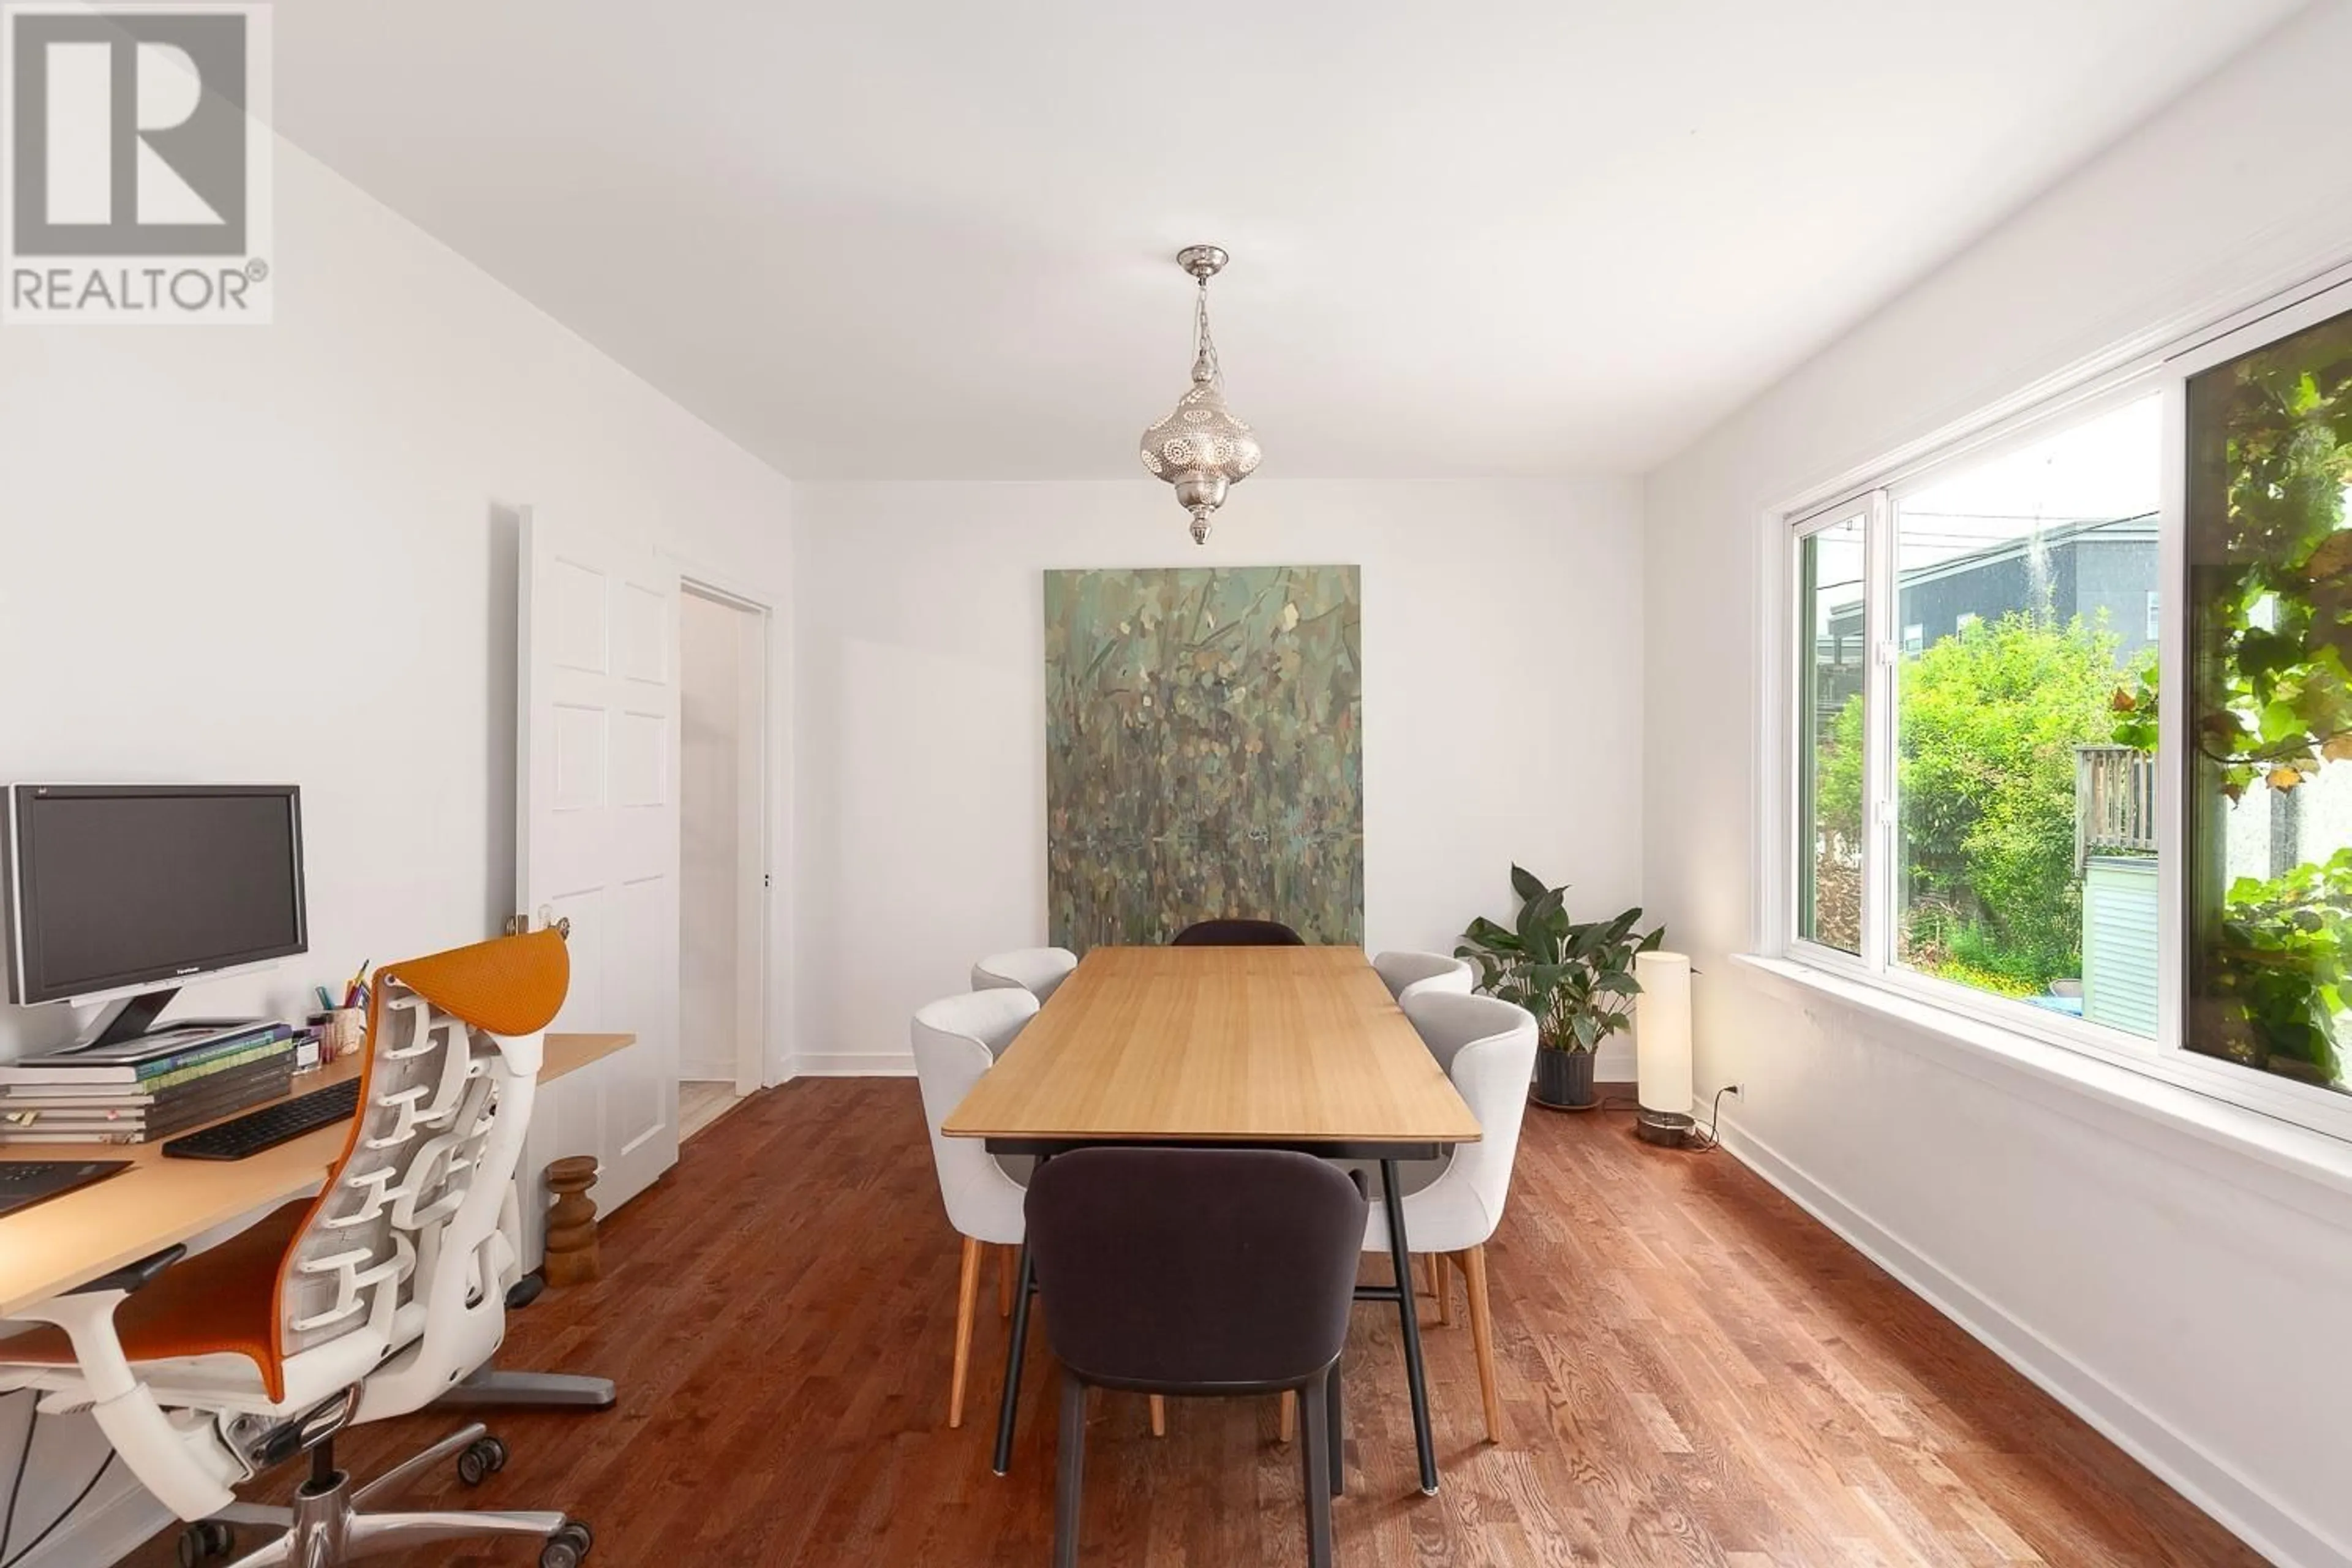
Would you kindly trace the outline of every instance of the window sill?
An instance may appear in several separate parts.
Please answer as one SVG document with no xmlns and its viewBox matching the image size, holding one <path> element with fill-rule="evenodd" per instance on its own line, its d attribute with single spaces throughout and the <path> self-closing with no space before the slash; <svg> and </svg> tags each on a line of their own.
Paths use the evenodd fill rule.
<svg viewBox="0 0 2352 1568">
<path fill-rule="evenodd" d="M 2173 1158 L 2189 1153 L 2217 1176 L 2242 1185 L 2258 1185 L 2285 1201 L 2338 1225 L 2352 1225 L 2352 1143 L 2103 1059 L 1796 960 L 1742 953 L 1734 960 L 1764 982 L 1766 989 L 1801 1004 L 1822 998 L 1891 1024 L 1890 1037 L 1906 1048 Z"/>
</svg>

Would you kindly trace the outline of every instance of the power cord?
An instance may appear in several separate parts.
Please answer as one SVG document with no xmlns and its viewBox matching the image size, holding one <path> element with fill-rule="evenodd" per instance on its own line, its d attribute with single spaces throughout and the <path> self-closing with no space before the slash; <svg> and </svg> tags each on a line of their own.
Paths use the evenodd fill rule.
<svg viewBox="0 0 2352 1568">
<path fill-rule="evenodd" d="M 1738 1092 L 1738 1085 L 1726 1085 L 1717 1090 L 1713 1100 L 1709 1121 L 1703 1131 L 1694 1126 L 1689 1142 L 1683 1147 L 1693 1152 L 1712 1152 L 1720 1146 L 1717 1130 L 1719 1121 L 1721 1100 L 1724 1095 Z M 1608 1097 L 1589 1109 L 1596 1109 L 1603 1111 L 1621 1110 L 1639 1111 L 1640 1106 L 1637 1098 L 1622 1096 Z"/>
<path fill-rule="evenodd" d="M 1737 1085 L 1726 1085 L 1718 1089 L 1713 1100 L 1708 1124 L 1703 1133 L 1694 1131 L 1689 1147 L 1696 1152 L 1710 1152 L 1721 1146 L 1717 1131 L 1719 1123 L 1721 1100 L 1726 1094 L 1736 1092 Z"/>
<path fill-rule="evenodd" d="M 0 1552 L 6 1552 L 25 1479 L 28 1472 L 38 1416 L 37 1394 L 29 1398 L 24 1436 L 8 1489 L 5 1509 L 0 1509 Z M 99 1468 L 73 1500 L 19 1551 L 0 1560 L 0 1568 L 18 1568 L 72 1516 L 107 1474 L 117 1457 L 110 1446 Z"/>
<path fill-rule="evenodd" d="M 1721 1087 L 1714 1096 L 1708 1122 L 1703 1131 L 1695 1125 L 1684 1148 L 1692 1152 L 1711 1152 L 1721 1146 L 1717 1133 L 1721 1101 L 1725 1094 L 1738 1094 L 1739 1086 L 1733 1084 Z M 1530 1093 L 1530 1103 L 1545 1103 L 1546 1109 L 1559 1111 L 1580 1112 L 1638 1111 L 1640 1108 L 1637 1097 L 1612 1095 L 1581 1106 L 1558 1106 L 1535 1100 Z"/>
</svg>

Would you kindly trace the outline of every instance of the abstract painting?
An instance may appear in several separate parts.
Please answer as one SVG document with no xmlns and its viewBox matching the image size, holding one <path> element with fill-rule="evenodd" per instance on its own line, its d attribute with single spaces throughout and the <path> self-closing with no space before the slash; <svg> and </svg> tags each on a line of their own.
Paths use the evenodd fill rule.
<svg viewBox="0 0 2352 1568">
<path fill-rule="evenodd" d="M 1359 570 L 1354 565 L 1048 571 L 1045 589 L 1050 941 L 1082 952 L 1097 944 L 1164 942 L 1194 920 L 1229 916 L 1280 920 L 1312 943 L 1360 943 L 1363 927 L 1361 639 Z"/>
</svg>

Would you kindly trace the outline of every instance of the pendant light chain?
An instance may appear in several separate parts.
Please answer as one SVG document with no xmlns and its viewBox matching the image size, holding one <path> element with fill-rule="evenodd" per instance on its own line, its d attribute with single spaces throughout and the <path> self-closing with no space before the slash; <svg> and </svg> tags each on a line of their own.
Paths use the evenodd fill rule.
<svg viewBox="0 0 2352 1568">
<path fill-rule="evenodd" d="M 1211 370 L 1211 384 L 1222 387 L 1222 369 L 1210 323 L 1208 300 L 1208 278 L 1198 279 L 1198 290 L 1196 298 L 1196 360 L 1204 360 Z"/>
</svg>

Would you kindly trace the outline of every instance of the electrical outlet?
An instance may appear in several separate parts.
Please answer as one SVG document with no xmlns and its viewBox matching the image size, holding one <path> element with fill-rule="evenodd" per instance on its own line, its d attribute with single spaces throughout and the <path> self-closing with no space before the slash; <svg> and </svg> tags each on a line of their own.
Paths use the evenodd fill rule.
<svg viewBox="0 0 2352 1568">
<path fill-rule="evenodd" d="M 1736 1083 L 1726 1086 L 1724 1092 L 1737 1098 L 1743 1098 L 1742 1085 Z"/>
</svg>

